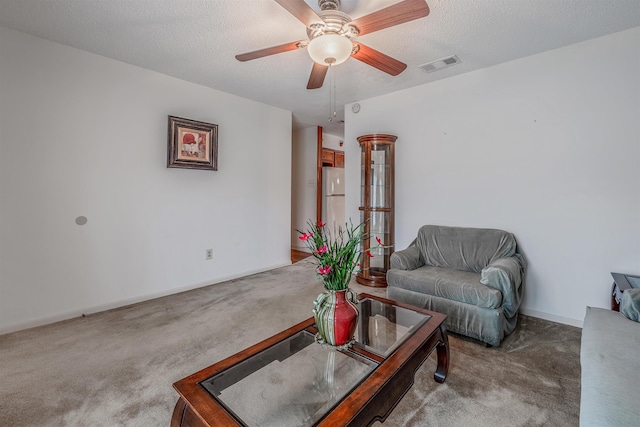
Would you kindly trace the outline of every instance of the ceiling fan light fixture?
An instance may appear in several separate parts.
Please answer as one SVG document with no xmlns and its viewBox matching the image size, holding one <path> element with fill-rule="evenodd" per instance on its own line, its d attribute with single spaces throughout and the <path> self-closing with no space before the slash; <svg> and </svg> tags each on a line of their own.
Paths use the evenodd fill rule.
<svg viewBox="0 0 640 427">
<path fill-rule="evenodd" d="M 309 54 L 313 61 L 321 65 L 337 65 L 342 63 L 348 59 L 352 52 L 353 48 L 353 44 L 349 38 L 333 33 L 319 35 L 311 40 L 307 48 Z"/>
</svg>

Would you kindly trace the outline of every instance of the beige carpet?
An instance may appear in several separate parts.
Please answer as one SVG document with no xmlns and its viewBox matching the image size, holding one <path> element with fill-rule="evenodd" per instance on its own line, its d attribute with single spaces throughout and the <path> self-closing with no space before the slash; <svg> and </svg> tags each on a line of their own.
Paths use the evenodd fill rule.
<svg viewBox="0 0 640 427">
<path fill-rule="evenodd" d="M 311 316 L 312 300 L 323 288 L 316 280 L 310 260 L 303 260 L 295 265 L 147 302 L 33 329 L 0 336 L 0 426 L 168 426 L 177 395 L 172 388 L 172 383 Z M 580 329 L 522 316 L 515 332 L 498 348 L 488 348 L 460 337 L 450 336 L 451 364 L 446 383 L 441 385 L 434 382 L 435 360 L 433 354 L 417 372 L 415 384 L 382 426 L 578 426 L 580 382 L 579 357 Z M 353 285 L 358 292 L 372 290 Z"/>
</svg>

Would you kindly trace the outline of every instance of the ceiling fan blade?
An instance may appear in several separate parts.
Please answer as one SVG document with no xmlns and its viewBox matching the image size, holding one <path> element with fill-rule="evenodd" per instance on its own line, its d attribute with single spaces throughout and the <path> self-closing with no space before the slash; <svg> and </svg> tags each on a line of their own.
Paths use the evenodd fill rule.
<svg viewBox="0 0 640 427">
<path fill-rule="evenodd" d="M 304 24 L 305 26 L 309 27 L 315 23 L 322 23 L 322 20 L 315 11 L 302 0 L 275 0 L 279 5 L 285 9 Z"/>
<path fill-rule="evenodd" d="M 313 61 L 313 66 L 310 77 L 308 82 L 307 89 L 316 89 L 322 87 L 326 75 L 329 68 L 329 66 L 324 66 L 317 63 Z"/>
<path fill-rule="evenodd" d="M 293 42 L 254 51 L 237 55 L 234 57 L 239 61 L 243 62 L 267 56 L 289 51 L 298 49 L 304 47 L 300 44 L 305 42 L 303 41 L 296 41 L 298 42 Z"/>
<path fill-rule="evenodd" d="M 406 64 L 358 42 L 353 43 L 357 46 L 356 53 L 350 55 L 354 58 L 393 76 L 400 74 L 402 72 L 407 68 Z"/>
<path fill-rule="evenodd" d="M 359 31 L 359 36 L 414 20 L 428 15 L 430 11 L 428 6 L 425 0 L 405 0 L 393 5 L 359 18 L 351 22 L 350 25 L 355 26 Z"/>
</svg>

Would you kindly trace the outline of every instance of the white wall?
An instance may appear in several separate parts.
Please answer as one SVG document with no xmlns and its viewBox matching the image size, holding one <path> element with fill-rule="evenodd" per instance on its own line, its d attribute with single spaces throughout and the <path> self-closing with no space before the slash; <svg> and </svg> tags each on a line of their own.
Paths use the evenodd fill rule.
<svg viewBox="0 0 640 427">
<path fill-rule="evenodd" d="M 308 252 L 306 245 L 299 240 L 297 230 L 307 230 L 309 220 L 315 221 L 316 217 L 317 173 L 317 127 L 313 126 L 293 131 L 292 156 L 292 209 L 291 232 L 291 247 L 298 250 Z"/>
<path fill-rule="evenodd" d="M 343 147 L 340 146 L 340 142 L 344 140 L 345 139 L 341 136 L 333 135 L 331 134 L 323 133 L 323 139 L 322 144 L 324 148 L 327 148 L 340 151 L 343 151 Z"/>
<path fill-rule="evenodd" d="M 0 28 L 0 263 L 0 333 L 216 282 L 289 263 L 290 211 L 291 113 L 204 87 L 6 29 Z M 219 124 L 219 168 L 218 172 L 166 168 L 168 114 Z M 88 224 L 79 227 L 73 220 L 82 214 L 88 218 Z M 213 248 L 214 260 L 205 261 L 205 248 Z"/>
<path fill-rule="evenodd" d="M 362 110 L 356 115 L 346 106 L 347 214 L 357 218 L 359 198 L 359 164 L 357 136 L 369 133 L 390 133 L 398 136 L 396 147 L 396 247 L 401 250 L 411 242 L 419 226 L 429 224 L 500 228 L 514 233 L 529 263 L 522 312 L 580 326 L 587 305 L 608 307 L 612 271 L 640 274 L 640 27 L 630 30 L 369 100 L 359 101 Z"/>
</svg>

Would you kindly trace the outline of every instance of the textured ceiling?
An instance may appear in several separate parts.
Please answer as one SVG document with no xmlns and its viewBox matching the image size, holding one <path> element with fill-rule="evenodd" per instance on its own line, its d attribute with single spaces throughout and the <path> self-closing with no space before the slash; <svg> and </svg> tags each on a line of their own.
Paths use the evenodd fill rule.
<svg viewBox="0 0 640 427">
<path fill-rule="evenodd" d="M 344 104 L 490 66 L 640 25 L 640 0 L 427 0 L 431 13 L 427 17 L 360 37 L 358 41 L 408 64 L 408 68 L 398 76 L 393 77 L 352 58 L 333 69 L 338 118 L 329 123 L 329 75 L 322 89 L 307 90 L 306 86 L 312 64 L 305 49 L 293 51 L 242 63 L 233 58 L 237 54 L 307 38 L 305 26 L 272 0 L 0 0 L 0 26 L 21 31 L 87 51 L 292 111 L 294 115 L 294 127 L 321 125 L 330 133 L 341 134 Z M 342 0 L 342 10 L 354 19 L 395 3 L 400 0 Z M 429 74 L 417 66 L 455 54 L 461 63 Z M 305 0 L 317 11 L 317 1 Z"/>
</svg>

